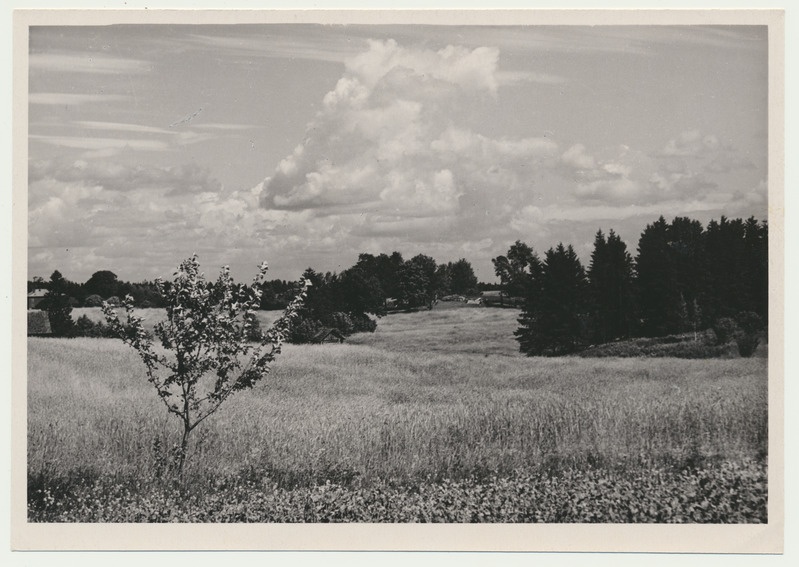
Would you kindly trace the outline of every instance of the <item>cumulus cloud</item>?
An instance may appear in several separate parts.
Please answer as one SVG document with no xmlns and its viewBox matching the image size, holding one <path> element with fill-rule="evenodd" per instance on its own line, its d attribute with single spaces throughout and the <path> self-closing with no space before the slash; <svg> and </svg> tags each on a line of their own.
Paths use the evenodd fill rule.
<svg viewBox="0 0 799 567">
<path fill-rule="evenodd" d="M 754 169 L 754 163 L 730 144 L 723 143 L 717 135 L 713 134 L 703 133 L 698 129 L 682 131 L 677 137 L 670 139 L 655 157 L 660 158 L 664 163 L 664 168 L 674 170 L 685 170 L 689 168 L 689 161 L 695 167 L 708 174 L 723 173 L 744 169 Z"/>
<path fill-rule="evenodd" d="M 208 169 L 192 163 L 166 167 L 145 166 L 128 166 L 106 161 L 77 159 L 73 161 L 63 160 L 36 160 L 29 163 L 29 182 L 34 183 L 41 180 L 49 180 L 68 184 L 77 183 L 83 186 L 99 187 L 107 191 L 121 191 L 125 192 L 144 189 L 159 189 L 170 195 L 206 192 L 218 192 L 222 185 L 212 177 Z M 31 199 L 37 196 L 36 191 L 30 191 Z"/>
<path fill-rule="evenodd" d="M 495 98 L 502 80 L 497 72 L 499 53 L 496 48 L 448 46 L 439 50 L 400 46 L 394 41 L 370 41 L 368 50 L 346 61 L 345 73 L 324 97 L 321 110 L 307 128 L 307 138 L 278 164 L 273 174 L 262 183 L 261 202 L 264 209 L 311 213 L 312 218 L 324 219 L 336 213 L 342 235 L 367 239 L 401 236 L 411 239 L 462 238 L 464 226 L 478 229 L 482 224 L 502 222 L 529 199 L 535 168 L 557 155 L 558 144 L 544 137 L 494 138 L 472 130 L 463 119 L 468 107 Z"/>
<path fill-rule="evenodd" d="M 592 169 L 596 167 L 596 163 L 593 156 L 587 154 L 585 146 L 582 144 L 574 144 L 562 154 L 561 161 L 567 166 L 580 170 Z"/>
<path fill-rule="evenodd" d="M 718 137 L 712 134 L 704 135 L 698 130 L 683 131 L 679 136 L 668 141 L 660 153 L 664 156 L 698 157 L 714 151 L 720 147 L 720 143 Z"/>
</svg>

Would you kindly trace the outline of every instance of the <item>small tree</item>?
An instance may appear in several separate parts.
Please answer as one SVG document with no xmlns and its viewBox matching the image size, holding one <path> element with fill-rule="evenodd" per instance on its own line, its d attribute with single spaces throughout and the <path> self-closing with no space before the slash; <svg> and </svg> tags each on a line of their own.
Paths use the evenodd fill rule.
<svg viewBox="0 0 799 567">
<path fill-rule="evenodd" d="M 68 337 L 72 335 L 74 330 L 74 322 L 71 316 L 72 308 L 70 304 L 69 298 L 66 294 L 67 283 L 60 272 L 56 269 L 51 276 L 49 286 L 49 290 L 43 300 L 38 307 L 47 311 L 53 335 L 59 337 Z"/>
<path fill-rule="evenodd" d="M 195 255 L 181 263 L 170 286 L 159 279 L 155 283 L 166 304 L 166 320 L 155 325 L 154 333 L 161 346 L 157 349 L 142 323 L 142 318 L 133 314 L 133 298 L 129 295 L 121 301 L 127 316 L 127 323 L 123 325 L 114 309 L 107 303 L 103 303 L 103 311 L 109 325 L 122 340 L 136 350 L 145 365 L 148 378 L 168 412 L 179 419 L 182 427 L 182 439 L 176 455 L 177 473 L 182 474 L 191 432 L 217 410 L 227 398 L 239 391 L 251 388 L 269 373 L 271 365 L 279 354 L 290 329 L 291 322 L 305 297 L 307 285 L 302 279 L 300 293 L 288 306 L 283 315 L 265 333 L 258 344 L 249 343 L 255 312 L 260 306 L 261 285 L 265 279 L 267 264 L 261 264 L 251 287 L 235 286 L 227 266 L 223 267 L 216 282 L 208 282 L 200 271 L 198 261 Z"/>
</svg>

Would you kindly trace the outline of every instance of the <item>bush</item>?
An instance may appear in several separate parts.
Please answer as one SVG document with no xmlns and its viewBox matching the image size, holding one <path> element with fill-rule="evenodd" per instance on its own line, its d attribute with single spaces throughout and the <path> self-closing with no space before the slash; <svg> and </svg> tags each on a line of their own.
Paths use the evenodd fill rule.
<svg viewBox="0 0 799 567">
<path fill-rule="evenodd" d="M 725 344 L 719 345 L 715 344 L 715 338 L 706 334 L 700 334 L 697 341 L 693 341 L 693 333 L 686 335 L 676 335 L 654 338 L 640 338 L 592 346 L 579 353 L 580 357 L 586 358 L 593 357 L 620 357 L 624 358 L 639 357 L 671 357 L 691 359 L 697 359 L 716 358 L 729 356 L 729 347 Z"/>
<path fill-rule="evenodd" d="M 323 329 L 324 327 L 321 322 L 313 319 L 303 318 L 299 318 L 294 320 L 289 335 L 289 342 L 296 344 L 310 343 L 313 337 Z"/>
<path fill-rule="evenodd" d="M 742 357 L 749 358 L 755 353 L 760 341 L 759 337 L 756 334 L 744 333 L 736 337 L 735 341 L 738 348 L 739 355 Z"/>
<path fill-rule="evenodd" d="M 82 315 L 76 321 L 73 335 L 80 337 L 103 338 L 117 338 L 117 336 L 109 326 L 100 321 L 96 322 L 91 319 L 86 315 Z"/>
<path fill-rule="evenodd" d="M 84 307 L 98 307 L 102 306 L 103 301 L 102 297 L 96 294 L 92 294 L 85 298 L 84 303 Z"/>
<path fill-rule="evenodd" d="M 331 326 L 335 328 L 343 334 L 346 335 L 350 335 L 354 330 L 354 324 L 352 318 L 347 313 L 341 312 L 334 312 L 331 316 Z"/>
<path fill-rule="evenodd" d="M 353 333 L 362 332 L 374 332 L 377 327 L 377 322 L 364 313 L 359 314 L 354 314 L 350 315 L 353 325 Z"/>
<path fill-rule="evenodd" d="M 718 345 L 722 345 L 728 343 L 734 338 L 737 331 L 738 331 L 738 327 L 734 319 L 727 317 L 717 319 L 712 328 L 716 336 L 716 341 Z"/>
<path fill-rule="evenodd" d="M 745 334 L 751 335 L 759 333 L 763 328 L 763 323 L 761 317 L 755 313 L 750 311 L 745 312 L 741 312 L 736 315 L 735 320 L 738 328 Z"/>
<path fill-rule="evenodd" d="M 246 334 L 246 340 L 254 342 L 260 342 L 264 339 L 264 334 L 260 326 L 260 321 L 256 315 L 252 313 L 250 313 L 244 316 L 247 325 Z"/>
</svg>

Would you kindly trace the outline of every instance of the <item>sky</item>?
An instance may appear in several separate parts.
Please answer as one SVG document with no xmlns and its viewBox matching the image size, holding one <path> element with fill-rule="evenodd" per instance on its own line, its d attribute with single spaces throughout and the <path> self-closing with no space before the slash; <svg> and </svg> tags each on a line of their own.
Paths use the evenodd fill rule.
<svg viewBox="0 0 799 567">
<path fill-rule="evenodd" d="M 616 230 L 634 255 L 641 229 L 659 217 L 767 217 L 767 40 L 765 27 L 408 26 L 275 24 L 214 26 L 147 25 L 31 28 L 29 57 L 28 276 L 48 277 L 56 268 L 71 281 L 85 281 L 96 271 L 108 269 L 129 282 L 170 275 L 181 260 L 196 251 L 207 274 L 228 263 L 238 278 L 249 278 L 263 259 L 270 263 L 270 278 L 295 279 L 310 265 L 318 271 L 342 271 L 356 262 L 359 253 L 401 252 L 406 259 L 421 252 L 443 262 L 467 258 L 481 281 L 495 281 L 491 260 L 520 239 L 541 254 L 559 242 L 571 243 L 587 264 L 596 230 Z"/>
</svg>

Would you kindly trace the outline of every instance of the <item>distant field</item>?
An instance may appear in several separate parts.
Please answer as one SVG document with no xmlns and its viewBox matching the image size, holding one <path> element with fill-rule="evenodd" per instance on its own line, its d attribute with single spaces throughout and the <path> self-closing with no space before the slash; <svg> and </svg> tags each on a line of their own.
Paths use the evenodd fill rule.
<svg viewBox="0 0 799 567">
<path fill-rule="evenodd" d="M 166 318 L 165 310 L 161 308 L 145 308 L 143 309 L 135 309 L 134 313 L 143 318 L 144 325 L 146 329 L 152 330 L 155 325 Z M 71 315 L 74 321 L 84 315 L 95 322 L 101 322 L 105 323 L 104 315 L 99 307 L 85 307 L 81 308 L 73 308 Z M 279 317 L 282 313 L 281 311 L 259 311 L 258 316 L 262 326 L 266 326 L 270 324 Z M 124 321 L 125 316 L 125 312 L 123 308 L 117 308 L 120 319 Z"/>
<path fill-rule="evenodd" d="M 159 521 L 159 517 L 189 521 L 520 521 L 761 521 L 765 519 L 765 462 L 767 443 L 767 360 L 763 358 L 726 360 L 529 358 L 519 355 L 512 334 L 516 327 L 515 310 L 464 308 L 389 315 L 381 319 L 376 333 L 352 336 L 345 344 L 287 346 L 271 377 L 251 391 L 234 398 L 197 431 L 183 489 L 195 494 L 191 504 L 165 489 L 154 496 L 167 448 L 176 442 L 176 425 L 159 404 L 134 353 L 118 341 L 102 339 L 28 339 L 28 454 L 30 516 L 37 521 Z M 678 495 L 683 488 L 692 497 L 663 508 L 649 508 L 640 516 L 614 515 L 628 492 L 656 501 L 665 494 Z M 586 510 L 554 498 L 569 486 L 572 494 L 616 485 L 619 496 L 603 505 L 597 496 Z M 707 493 L 691 493 L 699 475 L 707 475 Z M 236 502 L 256 516 L 241 515 L 222 502 Z M 505 507 L 486 504 L 489 492 L 507 503 Z M 390 497 L 415 503 L 418 508 L 389 504 Z M 551 478 L 561 478 L 565 484 L 551 485 Z M 324 503 L 308 511 L 307 502 Z"/>
</svg>

